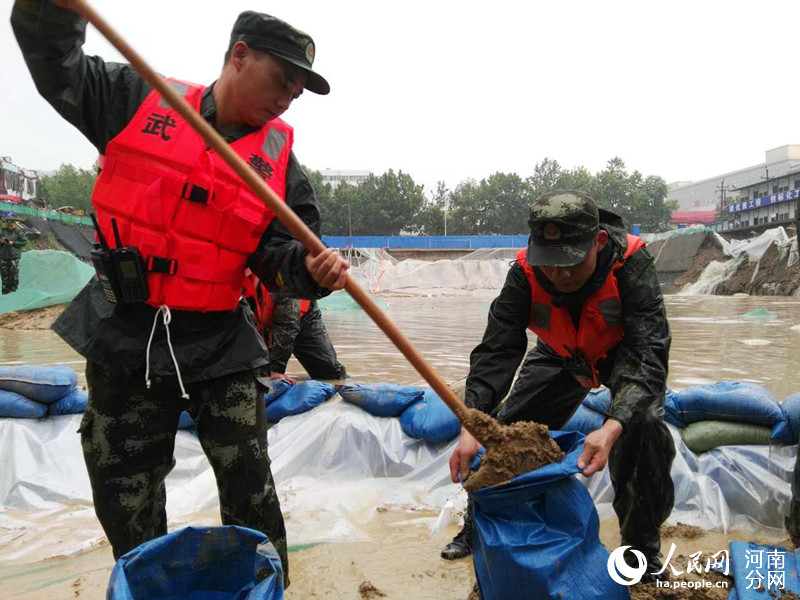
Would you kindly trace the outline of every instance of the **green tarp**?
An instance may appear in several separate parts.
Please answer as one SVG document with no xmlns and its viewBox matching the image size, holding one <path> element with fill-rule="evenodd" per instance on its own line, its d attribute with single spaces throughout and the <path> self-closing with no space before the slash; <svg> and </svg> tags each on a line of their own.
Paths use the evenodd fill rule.
<svg viewBox="0 0 800 600">
<path fill-rule="evenodd" d="M 20 261 L 19 286 L 17 291 L 0 297 L 0 314 L 12 311 L 25 311 L 70 302 L 94 275 L 94 269 L 67 252 L 51 250 L 33 250 L 22 254 Z"/>
</svg>

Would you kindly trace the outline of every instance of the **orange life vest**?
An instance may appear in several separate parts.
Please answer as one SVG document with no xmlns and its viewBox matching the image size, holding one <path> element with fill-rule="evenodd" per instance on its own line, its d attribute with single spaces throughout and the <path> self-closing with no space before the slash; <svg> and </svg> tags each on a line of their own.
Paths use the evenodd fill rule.
<svg viewBox="0 0 800 600">
<path fill-rule="evenodd" d="M 254 297 L 256 309 L 254 313 L 254 319 L 257 330 L 263 334 L 265 330 L 271 329 L 274 321 L 275 305 L 274 299 L 272 295 L 258 278 L 251 274 L 246 279 L 243 288 L 243 297 L 247 298 Z M 300 318 L 302 319 L 309 310 L 311 301 L 306 299 L 300 299 Z"/>
<path fill-rule="evenodd" d="M 552 296 L 538 284 L 532 267 L 526 261 L 526 249 L 522 249 L 516 256 L 517 262 L 523 267 L 532 290 L 532 300 L 531 315 L 528 328 L 561 357 L 569 358 L 578 355 L 583 358 L 591 369 L 591 377 L 574 374 L 579 383 L 588 388 L 598 387 L 600 383 L 596 365 L 597 361 L 607 356 L 608 352 L 623 340 L 624 328 L 621 318 L 621 303 L 615 273 L 634 252 L 646 245 L 641 238 L 627 234 L 627 246 L 622 260 L 614 264 L 602 286 L 584 301 L 577 330 L 566 306 L 556 307 L 552 305 Z"/>
<path fill-rule="evenodd" d="M 199 134 L 153 90 L 146 98 L 124 130 L 108 143 L 92 198 L 101 230 L 108 241 L 113 240 L 111 218 L 116 218 L 122 244 L 138 247 L 148 268 L 149 305 L 166 305 L 173 309 L 200 311 L 233 310 L 239 302 L 247 259 L 257 248 L 264 231 L 275 216 L 222 159 L 208 148 Z M 284 200 L 286 172 L 293 141 L 293 128 L 276 118 L 260 129 L 233 142 L 231 146 L 265 181 Z M 200 109 L 204 86 L 175 80 L 167 80 L 194 109 Z"/>
</svg>

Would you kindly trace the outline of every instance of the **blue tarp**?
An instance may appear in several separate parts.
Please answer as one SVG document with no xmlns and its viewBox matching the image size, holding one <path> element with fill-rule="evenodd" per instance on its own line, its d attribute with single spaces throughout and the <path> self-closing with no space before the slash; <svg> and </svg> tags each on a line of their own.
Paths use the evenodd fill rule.
<svg viewBox="0 0 800 600">
<path fill-rule="evenodd" d="M 106 596 L 107 600 L 165 600 L 169 599 L 204 600 L 279 600 L 283 598 L 283 573 L 279 557 L 272 543 L 261 532 L 238 526 L 217 527 L 188 527 L 144 543 L 120 558 L 112 572 Z"/>
</svg>

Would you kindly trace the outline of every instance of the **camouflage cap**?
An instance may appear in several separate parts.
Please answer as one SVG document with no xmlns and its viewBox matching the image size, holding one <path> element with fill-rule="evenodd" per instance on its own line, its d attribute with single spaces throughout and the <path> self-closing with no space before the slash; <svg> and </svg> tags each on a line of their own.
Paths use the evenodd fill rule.
<svg viewBox="0 0 800 600">
<path fill-rule="evenodd" d="M 596 239 L 599 229 L 599 212 L 594 200 L 585 192 L 574 190 L 553 190 L 542 195 L 532 204 L 528 221 L 531 231 L 527 252 L 527 262 L 534 266 L 567 267 L 581 263 L 588 255 Z"/>
</svg>

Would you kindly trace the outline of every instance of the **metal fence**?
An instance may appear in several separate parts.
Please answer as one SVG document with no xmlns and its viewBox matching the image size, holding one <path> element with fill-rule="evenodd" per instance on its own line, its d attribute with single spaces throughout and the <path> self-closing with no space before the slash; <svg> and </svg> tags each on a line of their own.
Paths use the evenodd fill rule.
<svg viewBox="0 0 800 600">
<path fill-rule="evenodd" d="M 507 248 L 519 248 L 527 246 L 528 235 L 488 235 L 486 236 L 356 236 L 352 237 L 344 236 L 322 236 L 323 242 L 330 247 L 339 248 L 344 248 L 348 247 L 361 248 L 456 249 Z"/>
<path fill-rule="evenodd" d="M 0 202 L 0 213 L 32 217 L 55 221 L 59 221 L 66 224 L 77 225 L 92 225 L 91 217 L 67 214 L 52 210 L 42 209 L 32 206 L 19 204 L 8 202 Z"/>
</svg>

